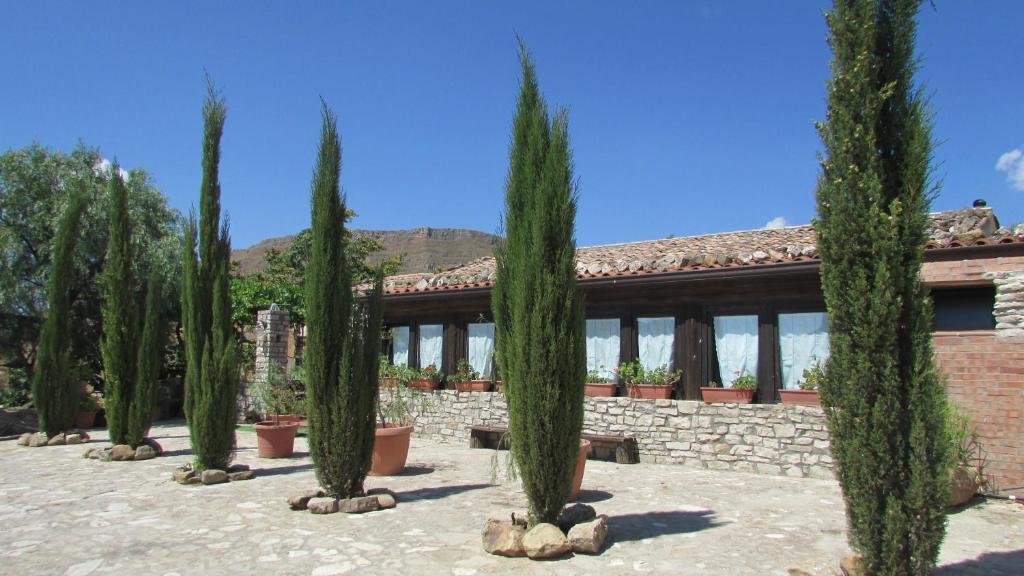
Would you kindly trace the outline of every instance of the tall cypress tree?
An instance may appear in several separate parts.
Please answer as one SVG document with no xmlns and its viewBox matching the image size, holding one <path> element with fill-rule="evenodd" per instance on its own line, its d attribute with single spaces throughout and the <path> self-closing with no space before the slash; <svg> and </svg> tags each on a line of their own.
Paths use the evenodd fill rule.
<svg viewBox="0 0 1024 576">
<path fill-rule="evenodd" d="M 48 312 L 41 329 L 36 366 L 32 384 L 33 396 L 38 415 L 40 429 L 50 437 L 71 428 L 82 391 L 71 370 L 70 346 L 71 314 L 74 280 L 74 267 L 73 258 L 82 217 L 86 204 L 86 195 L 81 188 L 72 194 L 59 223 L 52 252 L 52 268 L 47 288 Z"/>
<path fill-rule="evenodd" d="M 152 271 L 146 283 L 143 310 L 142 332 L 138 342 L 133 396 L 128 415 L 128 425 L 125 443 L 137 448 L 142 443 L 153 421 L 153 416 L 156 405 L 156 390 L 162 362 L 160 351 L 165 334 L 161 311 L 161 280 L 158 273 Z"/>
<path fill-rule="evenodd" d="M 185 394 L 184 406 L 197 470 L 226 468 L 232 459 L 235 446 L 235 414 L 238 389 L 237 352 L 231 325 L 231 309 L 228 273 L 230 242 L 227 224 L 220 223 L 220 196 L 219 173 L 220 145 L 226 113 L 225 103 L 211 83 L 204 107 L 203 172 L 198 225 L 193 212 L 186 226 L 183 265 L 182 297 L 184 346 L 186 359 Z"/>
<path fill-rule="evenodd" d="M 576 282 L 575 237 L 576 192 L 565 111 L 558 111 L 551 120 L 538 88 L 533 62 L 520 41 L 521 86 L 513 128 L 504 217 L 505 238 L 496 249 L 496 283 L 491 298 L 497 333 L 497 358 L 502 371 L 508 405 L 511 447 L 529 502 L 531 523 L 554 522 L 569 497 L 582 429 L 585 370 L 585 332 L 583 299 Z"/>
<path fill-rule="evenodd" d="M 926 104 L 912 79 L 917 65 L 913 53 L 919 0 L 837 0 L 827 18 L 834 53 L 826 121 L 818 126 L 826 151 L 817 190 L 817 229 L 823 290 L 830 318 L 831 354 L 821 392 L 846 505 L 851 547 L 861 553 L 867 574 L 931 574 L 945 530 L 944 510 L 948 491 L 949 457 L 944 426 L 945 390 L 933 364 L 930 336 L 931 308 L 920 278 L 929 206 L 933 189 L 930 184 L 931 137 Z"/>
<path fill-rule="evenodd" d="M 351 265 L 345 254 L 345 205 L 340 193 L 341 148 L 334 115 L 325 104 L 318 160 L 314 171 L 311 196 L 312 214 L 310 259 L 306 272 L 307 339 L 304 362 L 307 378 L 307 413 L 309 421 L 309 446 L 319 482 L 332 495 L 341 499 L 363 495 L 363 482 L 370 468 L 375 434 L 375 417 L 378 398 L 378 361 L 382 315 L 382 273 L 378 271 L 375 286 L 365 302 L 355 302 L 351 288 Z"/>
</svg>

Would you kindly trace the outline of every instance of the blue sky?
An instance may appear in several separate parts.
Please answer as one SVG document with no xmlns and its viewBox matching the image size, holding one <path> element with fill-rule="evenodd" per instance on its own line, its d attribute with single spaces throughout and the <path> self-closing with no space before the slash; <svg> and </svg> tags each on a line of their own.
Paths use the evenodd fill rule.
<svg viewBox="0 0 1024 576">
<path fill-rule="evenodd" d="M 308 227 L 309 183 L 319 131 L 321 95 L 337 112 L 344 146 L 342 181 L 359 228 L 464 227 L 495 232 L 502 206 L 509 132 L 518 84 L 515 32 L 524 37 L 536 60 L 542 89 L 550 106 L 567 105 L 581 197 L 577 225 L 578 243 L 586 245 L 762 227 L 779 216 L 792 225 L 811 220 L 819 143 L 812 121 L 823 118 L 829 54 L 822 14 L 828 2 L 461 2 L 199 3 L 7 2 L 0 31 L 4 61 L 0 116 L 0 151 L 36 142 L 65 151 L 81 140 L 129 167 L 147 168 L 175 207 L 186 211 L 198 198 L 204 66 L 222 89 L 229 107 L 222 158 L 222 203 L 231 216 L 235 247 Z M 934 209 L 963 208 L 979 197 L 987 199 L 1004 224 L 1024 221 L 1024 75 L 1022 71 L 1024 1 L 938 1 L 922 10 L 917 50 L 925 58 L 920 74 L 935 107 L 936 172 L 944 184 Z"/>
</svg>

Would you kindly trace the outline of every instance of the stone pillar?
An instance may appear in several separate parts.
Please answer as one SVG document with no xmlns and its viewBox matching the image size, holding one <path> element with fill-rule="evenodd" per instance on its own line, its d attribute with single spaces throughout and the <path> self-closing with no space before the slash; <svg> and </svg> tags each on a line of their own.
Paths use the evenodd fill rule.
<svg viewBox="0 0 1024 576">
<path fill-rule="evenodd" d="M 261 411 L 262 407 L 258 403 L 249 393 L 249 384 L 259 386 L 267 381 L 270 366 L 272 362 L 278 364 L 282 367 L 288 369 L 288 348 L 290 313 L 274 304 L 267 310 L 258 311 L 255 329 L 256 343 L 254 358 L 254 369 L 251 383 L 242 382 L 239 411 L 242 419 L 249 410 Z"/>
<path fill-rule="evenodd" d="M 996 324 L 996 335 L 1000 337 L 1024 337 L 1024 271 L 987 273 L 985 277 L 992 280 L 996 290 L 994 313 Z"/>
</svg>

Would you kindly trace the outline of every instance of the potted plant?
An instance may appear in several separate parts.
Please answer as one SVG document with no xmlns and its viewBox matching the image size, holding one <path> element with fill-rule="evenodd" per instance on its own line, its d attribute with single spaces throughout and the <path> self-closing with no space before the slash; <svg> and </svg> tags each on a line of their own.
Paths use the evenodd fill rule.
<svg viewBox="0 0 1024 576">
<path fill-rule="evenodd" d="M 399 473 L 404 467 L 407 459 L 414 420 L 417 413 L 421 413 L 428 407 L 429 397 L 417 389 L 407 385 L 414 370 L 400 366 L 400 371 L 404 368 L 405 378 L 400 375 L 396 386 L 386 391 L 377 406 L 378 417 L 369 475 L 378 476 L 389 476 Z"/>
<path fill-rule="evenodd" d="M 398 375 L 399 367 L 390 363 L 386 355 L 382 354 L 379 357 L 379 374 L 378 379 L 380 388 L 392 388 L 396 386 L 398 382 Z"/>
<path fill-rule="evenodd" d="M 453 382 L 457 391 L 464 392 L 476 392 L 491 391 L 491 381 L 481 379 L 479 374 L 464 357 L 457 362 L 456 372 L 449 377 L 449 381 Z"/>
<path fill-rule="evenodd" d="M 950 479 L 949 500 L 948 504 L 950 507 L 963 505 L 971 500 L 977 492 L 982 480 L 982 475 L 978 465 L 981 460 L 975 427 L 967 416 L 961 412 L 953 402 L 947 399 L 947 425 L 946 429 L 953 461 L 953 467 Z"/>
<path fill-rule="evenodd" d="M 584 390 L 585 396 L 594 397 L 613 397 L 616 395 L 617 385 L 613 380 L 602 376 L 597 370 L 587 371 Z"/>
<path fill-rule="evenodd" d="M 786 389 L 780 390 L 780 394 L 782 402 L 788 404 L 811 406 L 820 406 L 820 399 L 818 393 L 819 386 L 824 376 L 820 363 L 816 363 L 802 372 L 803 379 L 797 382 L 798 389 Z"/>
<path fill-rule="evenodd" d="M 75 428 L 86 429 L 94 427 L 96 415 L 99 410 L 103 409 L 105 405 L 102 393 L 96 390 L 91 385 L 87 384 L 83 387 L 82 394 L 79 401 L 75 418 Z"/>
<path fill-rule="evenodd" d="M 422 390 L 433 390 L 437 389 L 442 376 L 434 362 L 426 367 L 417 371 L 415 375 L 409 383 L 410 388 Z"/>
<path fill-rule="evenodd" d="M 620 378 L 625 385 L 629 398 L 642 399 L 666 399 L 671 398 L 674 383 L 682 376 L 682 370 L 669 371 L 668 366 L 664 365 L 649 371 L 645 369 L 639 361 L 621 363 L 617 371 Z"/>
<path fill-rule="evenodd" d="M 282 414 L 292 415 L 300 405 L 298 390 L 294 383 L 289 380 L 283 368 L 272 362 L 269 367 L 266 382 L 260 383 L 255 390 L 257 400 L 267 412 L 267 419 L 253 424 L 257 437 L 257 456 L 263 458 L 279 458 L 291 456 L 294 450 L 294 441 L 299 424 L 296 418 L 281 419 Z"/>
<path fill-rule="evenodd" d="M 710 382 L 708 387 L 701 387 L 703 401 L 710 403 L 729 403 L 748 404 L 752 401 L 756 387 L 756 380 L 754 376 L 750 375 L 741 375 L 737 372 L 737 377 L 733 380 L 732 387 L 725 388 L 715 381 Z"/>
</svg>

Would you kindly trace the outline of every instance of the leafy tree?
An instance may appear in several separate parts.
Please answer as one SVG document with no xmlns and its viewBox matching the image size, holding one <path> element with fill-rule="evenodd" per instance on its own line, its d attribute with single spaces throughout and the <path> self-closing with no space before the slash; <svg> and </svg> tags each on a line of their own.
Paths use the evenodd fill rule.
<svg viewBox="0 0 1024 576">
<path fill-rule="evenodd" d="M 503 375 L 508 406 L 511 449 L 528 498 L 531 523 L 554 522 L 569 497 L 579 446 L 582 426 L 585 371 L 585 333 L 583 297 L 576 284 L 575 239 L 576 186 L 574 182 L 566 112 L 560 109 L 551 120 L 539 91 L 532 60 L 520 42 L 522 77 L 510 151 L 510 166 L 506 182 L 505 239 L 495 250 L 497 277 L 491 299 L 497 333 L 497 357 Z"/>
<path fill-rule="evenodd" d="M 382 318 L 382 272 L 377 273 L 374 289 L 364 303 L 355 301 L 351 287 L 353 271 L 346 249 L 344 222 L 347 214 L 340 193 L 341 148 L 334 114 L 324 104 L 321 140 L 312 185 L 312 220 L 308 269 L 306 275 L 307 339 L 304 363 L 307 380 L 307 408 L 310 452 L 320 484 L 334 497 L 347 498 L 363 495 L 363 482 L 370 468 L 375 435 L 378 364 Z"/>
<path fill-rule="evenodd" d="M 144 299 L 132 275 L 133 262 L 132 229 L 128 208 L 128 190 L 115 163 L 109 182 L 110 210 L 110 231 L 104 272 L 101 281 L 103 292 L 103 338 L 101 346 L 103 354 L 106 397 L 106 415 L 111 442 L 139 446 L 151 423 L 154 409 L 156 380 L 159 376 L 160 318 L 159 312 L 160 288 L 159 278 L 156 272 L 152 272 Z M 145 337 L 140 341 L 140 319 L 143 323 L 141 330 Z M 145 307 L 140 311 L 138 301 L 145 301 Z"/>
<path fill-rule="evenodd" d="M 38 413 L 40 429 L 48 435 L 53 436 L 69 428 L 73 422 L 79 399 L 82 391 L 73 374 L 70 349 L 72 292 L 74 275 L 73 256 L 86 200 L 85 195 L 80 190 L 72 195 L 59 224 L 53 250 L 53 267 L 47 286 L 48 312 L 41 331 L 39 347 L 39 355 L 33 382 L 33 393 Z"/>
<path fill-rule="evenodd" d="M 831 352 L 821 390 L 845 502 L 851 546 L 862 554 L 866 574 L 931 574 L 945 530 L 944 512 L 951 470 L 945 431 L 945 390 L 934 366 L 930 340 L 931 307 L 920 277 L 931 193 L 929 161 L 932 147 L 927 106 L 912 79 L 917 65 L 913 53 L 919 0 L 837 0 L 827 18 L 833 55 L 826 122 L 818 126 L 826 151 L 817 188 L 818 232 L 823 290 L 830 318 Z"/>
<path fill-rule="evenodd" d="M 98 149 L 80 145 L 69 153 L 55 152 L 35 144 L 25 148 L 0 153 L 0 334 L 0 363 L 30 378 L 36 359 L 40 328 L 47 309 L 46 289 L 53 263 L 54 231 L 75 190 L 81 190 L 86 198 L 73 258 L 74 274 L 70 288 L 72 322 L 76 327 L 69 342 L 72 362 L 89 366 L 94 375 L 101 370 L 100 336 L 102 327 L 101 308 L 102 296 L 98 280 L 103 269 L 109 231 L 110 206 L 107 188 L 111 170 Z M 181 218 L 168 204 L 165 196 L 153 186 L 146 171 L 136 169 L 131 171 L 128 180 L 130 218 L 136 223 L 132 239 L 132 251 L 149 256 L 133 263 L 132 275 L 137 278 L 145 278 L 155 269 L 166 280 L 162 283 L 161 314 L 164 320 L 179 317 L 177 271 L 180 266 Z"/>
<path fill-rule="evenodd" d="M 185 412 L 197 469 L 224 469 L 230 464 L 235 446 L 235 414 L 239 380 L 237 347 L 232 328 L 228 271 L 230 251 L 230 241 L 227 224 L 220 221 L 220 192 L 219 175 L 220 143 L 227 109 L 222 98 L 210 82 L 207 100 L 204 104 L 203 172 L 199 222 L 191 214 L 186 227 L 182 287 L 182 322 L 186 362 L 185 389 Z"/>
</svg>

